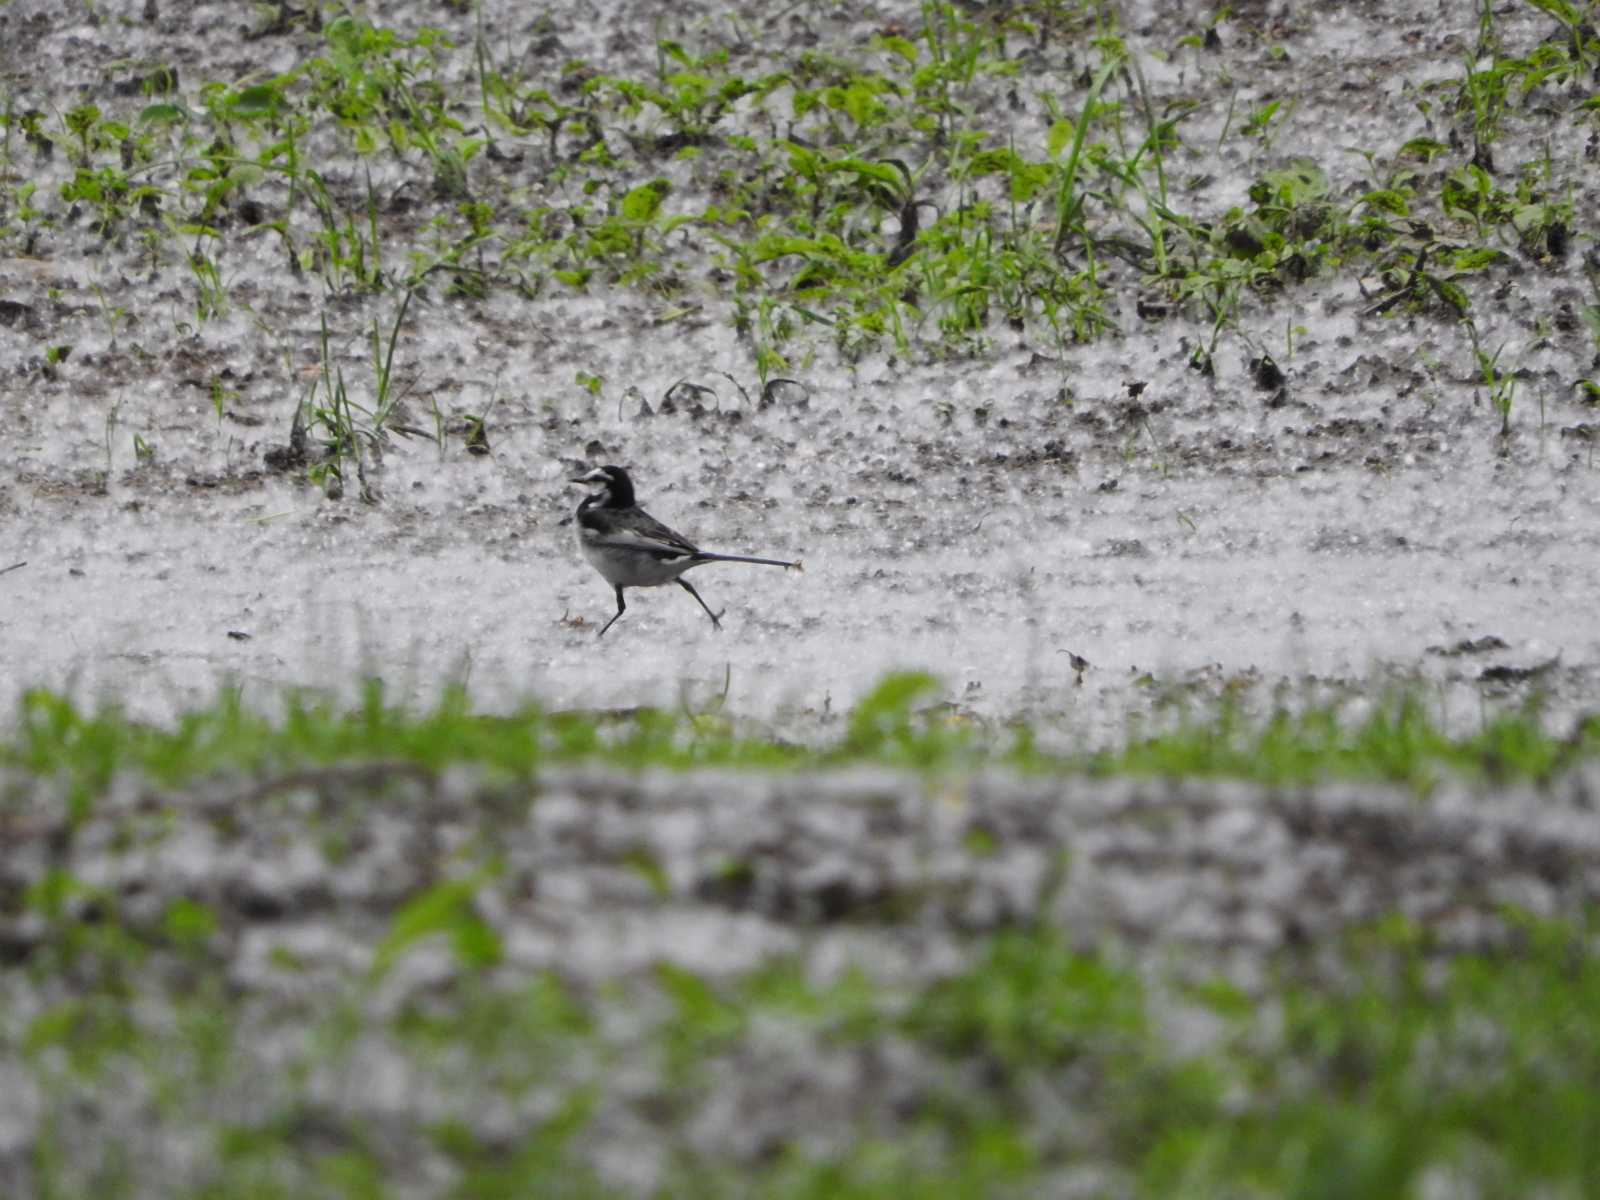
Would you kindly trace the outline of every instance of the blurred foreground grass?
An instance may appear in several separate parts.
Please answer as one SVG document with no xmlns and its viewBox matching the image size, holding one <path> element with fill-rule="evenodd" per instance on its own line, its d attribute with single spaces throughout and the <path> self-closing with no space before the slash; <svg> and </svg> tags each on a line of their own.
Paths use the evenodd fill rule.
<svg viewBox="0 0 1600 1200">
<path fill-rule="evenodd" d="M 727 1196 L 785 1197 L 1198 1196 L 1592 1196 L 1600 1192 L 1600 972 L 1592 924 L 1503 913 L 1499 933 L 1473 952 L 1446 951 L 1428 929 L 1396 915 L 1334 944 L 1267 961 L 1248 988 L 1203 963 L 1155 977 L 1119 949 L 1030 921 L 971 934 L 965 967 L 916 983 L 883 982 L 864 964 L 819 976 L 783 954 L 736 975 L 705 976 L 664 959 L 603 986 L 510 965 L 508 930 L 479 894 L 494 865 L 452 872 L 373 915 L 354 965 L 329 977 L 274 949 L 275 984 L 243 969 L 239 917 L 187 896 L 145 912 L 138 896 L 73 875 L 71 851 L 127 771 L 176 789 L 218 774 L 265 776 L 316 765 L 400 762 L 431 772 L 462 762 L 529 779 L 547 764 L 819 770 L 864 762 L 953 772 L 985 765 L 1074 774 L 1225 775 L 1273 783 L 1372 779 L 1426 789 L 1443 775 L 1538 783 L 1596 753 L 1594 721 L 1553 737 L 1530 710 L 1492 717 L 1467 738 L 1441 732 L 1416 698 L 1396 697 L 1351 720 L 1331 709 L 1253 719 L 1228 711 L 1078 759 L 1042 755 L 1025 729 L 986 730 L 933 705 L 926 676 L 888 678 L 823 746 L 742 734 L 720 715 L 475 713 L 461 694 L 415 714 L 387 704 L 376 684 L 353 711 L 305 700 L 268 717 L 227 698 L 164 729 L 81 711 L 57 695 L 30 694 L 4 747 L 0 836 L 32 882 L 0 889 L 0 1194 L 48 1197 Z M 46 804 L 66 806 L 48 836 L 22 832 Z M 183 837 L 185 822 L 228 818 L 176 807 L 165 836 Z M 632 1153 L 649 1165 L 625 1183 L 616 1167 Z M 825 1111 L 841 1085 L 852 1101 L 848 1115 Z"/>
</svg>

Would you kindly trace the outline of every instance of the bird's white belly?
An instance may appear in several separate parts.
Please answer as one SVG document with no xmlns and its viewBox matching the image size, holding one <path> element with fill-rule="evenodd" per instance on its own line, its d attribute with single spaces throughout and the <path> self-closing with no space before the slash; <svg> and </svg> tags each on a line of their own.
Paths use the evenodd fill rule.
<svg viewBox="0 0 1600 1200">
<path fill-rule="evenodd" d="M 597 546 L 586 540 L 580 528 L 578 539 L 581 551 L 590 564 L 612 585 L 627 587 L 653 587 L 672 582 L 690 566 L 692 561 L 688 555 L 662 559 L 624 548 Z"/>
</svg>

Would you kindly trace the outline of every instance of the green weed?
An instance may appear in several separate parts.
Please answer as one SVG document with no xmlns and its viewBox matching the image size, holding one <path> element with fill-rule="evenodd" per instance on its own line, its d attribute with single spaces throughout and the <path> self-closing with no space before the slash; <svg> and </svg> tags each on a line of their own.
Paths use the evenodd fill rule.
<svg viewBox="0 0 1600 1200">
<path fill-rule="evenodd" d="M 1331 195 L 1320 164 L 1267 160 L 1246 206 L 1217 213 L 1186 202 L 1186 180 L 1204 178 L 1235 134 L 1262 160 L 1295 117 L 1292 93 L 1227 116 L 1216 146 L 1190 146 L 1181 134 L 1198 101 L 1152 93 L 1108 6 L 1049 0 L 977 16 L 959 5 L 926 0 L 907 23 L 886 25 L 865 44 L 750 53 L 739 29 L 658 40 L 654 69 L 635 78 L 572 62 L 540 71 L 528 57 L 487 45 L 481 24 L 465 46 L 437 28 L 398 32 L 351 13 L 332 16 L 281 74 L 202 82 L 186 98 L 159 64 L 143 82 L 144 107 L 123 115 L 110 96 L 89 95 L 59 118 L 6 103 L 1 237 L 26 254 L 48 237 L 62 213 L 76 213 L 109 240 L 133 230 L 154 271 L 174 241 L 193 282 L 195 323 L 226 312 L 229 242 L 263 231 L 280 240 L 289 272 L 320 274 L 328 296 L 434 288 L 476 302 L 504 289 L 626 289 L 720 310 L 743 340 L 762 386 L 830 344 L 848 362 L 882 351 L 934 359 L 985 352 L 1002 328 L 1040 336 L 1065 351 L 1117 328 L 1111 294 L 1136 283 L 1155 315 L 1176 305 L 1210 327 L 1195 366 L 1213 370 L 1220 340 L 1259 297 L 1341 270 L 1384 281 L 1368 312 L 1438 308 L 1457 318 L 1471 312 L 1471 278 L 1505 269 L 1500 243 L 1556 264 L 1576 234 L 1571 163 L 1551 157 L 1505 181 L 1491 159 L 1505 129 L 1540 112 L 1586 121 L 1593 105 L 1572 97 L 1600 59 L 1589 13 L 1565 0 L 1539 0 L 1559 34 L 1513 54 L 1489 6 L 1480 6 L 1479 42 L 1460 75 L 1414 94 L 1421 110 L 1457 118 L 1468 155 L 1427 134 L 1393 147 L 1355 148 L 1373 166 L 1371 186 L 1357 195 Z M 382 155 L 400 168 L 401 183 L 379 195 L 370 170 L 362 188 L 309 150 L 333 144 L 368 164 Z M 1080 41 L 1081 71 L 1029 95 L 1024 55 Z M 47 204 L 35 180 L 8 180 L 24 147 L 42 159 L 61 147 L 71 171 Z M 1004 113 L 1036 103 L 1049 124 L 1042 139 L 1021 138 Z M 1189 53 L 1212 54 L 1199 33 L 1178 37 Z M 522 185 L 524 160 L 537 167 L 537 195 Z M 709 249 L 715 286 L 697 283 Z M 667 180 L 663 158 L 688 165 Z"/>
</svg>

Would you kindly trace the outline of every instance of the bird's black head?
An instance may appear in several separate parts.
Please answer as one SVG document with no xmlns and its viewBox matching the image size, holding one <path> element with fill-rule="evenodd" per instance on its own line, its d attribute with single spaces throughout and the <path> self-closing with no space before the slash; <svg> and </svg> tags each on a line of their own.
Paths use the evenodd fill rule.
<svg viewBox="0 0 1600 1200">
<path fill-rule="evenodd" d="M 622 467 L 607 464 L 574 478 L 571 482 L 589 485 L 596 489 L 584 504 L 609 508 L 629 508 L 635 504 L 634 490 L 630 477 Z"/>
</svg>

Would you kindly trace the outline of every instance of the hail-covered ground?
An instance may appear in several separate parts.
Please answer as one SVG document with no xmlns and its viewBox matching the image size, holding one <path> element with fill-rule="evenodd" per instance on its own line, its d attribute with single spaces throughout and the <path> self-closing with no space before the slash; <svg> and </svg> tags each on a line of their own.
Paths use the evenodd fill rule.
<svg viewBox="0 0 1600 1200">
<path fill-rule="evenodd" d="M 995 322 L 982 353 L 840 360 L 825 341 L 795 355 L 764 405 L 748 338 L 734 333 L 726 281 L 708 270 L 670 301 L 616 286 L 459 300 L 425 289 L 410 306 L 393 357 L 404 422 L 429 434 L 469 413 L 486 416 L 490 456 L 468 454 L 461 438 L 394 437 L 370 479 L 379 502 L 340 499 L 263 465 L 317 380 L 323 322 L 352 399 L 371 403 L 373 321 L 387 334 L 399 296 L 352 300 L 289 270 L 278 239 L 235 222 L 213 247 L 227 301 L 199 321 L 184 235 L 104 238 L 47 196 L 74 168 L 66 150 L 41 163 L 13 138 L 8 185 L 31 177 L 58 218 L 37 237 L 8 236 L 0 274 L 11 307 L 0 334 L 6 396 L 1 567 L 0 647 L 11 691 L 42 684 L 163 717 L 230 685 L 265 703 L 284 687 L 347 690 L 372 673 L 422 701 L 461 680 L 483 706 L 615 707 L 723 697 L 726 710 L 807 730 L 895 668 L 930 669 L 974 715 L 1030 718 L 1076 742 L 1102 742 L 1172 691 L 1297 694 L 1391 679 L 1439 681 L 1444 718 L 1476 719 L 1482 690 L 1535 685 L 1565 714 L 1594 698 L 1600 642 L 1587 609 L 1600 586 L 1595 476 L 1581 391 L 1596 345 L 1581 311 L 1594 196 L 1583 179 L 1551 179 L 1576 202 L 1571 251 L 1561 263 L 1521 260 L 1472 294 L 1480 341 L 1516 379 L 1507 437 L 1464 326 L 1448 312 L 1374 312 L 1363 281 L 1333 273 L 1241 307 L 1205 377 L 1190 362 L 1213 331 L 1202 319 L 1141 317 L 1135 277 L 1109 310 L 1116 333 L 1083 345 Z M 1198 161 L 1184 203 L 1220 215 L 1262 171 L 1299 157 L 1319 162 L 1337 197 L 1360 191 L 1412 137 L 1448 137 L 1440 105 L 1425 114 L 1428 83 L 1458 76 L 1479 32 L 1472 12 L 1367 4 L 1329 14 L 1257 5 L 1221 24 L 1221 48 L 1178 44 L 1188 26 L 1174 5 L 1124 10 L 1121 27 L 1158 99 L 1197 105 L 1183 129 Z M 302 59 L 318 35 L 298 25 L 271 36 L 231 5 L 74 7 L 13 3 L 3 15 L 13 107 L 64 110 L 88 94 L 110 108 L 128 63 L 172 62 L 183 87 L 261 79 Z M 726 30 L 709 7 L 616 4 L 542 10 L 483 4 L 487 41 L 526 72 L 582 59 L 619 74 L 650 70 L 657 38 L 724 39 L 754 74 L 766 36 L 843 46 L 918 19 L 916 6 L 745 8 Z M 708 565 L 691 577 L 725 622 L 720 634 L 681 590 L 634 591 L 626 617 L 597 641 L 614 599 L 574 549 L 570 475 L 599 462 L 627 465 L 649 510 L 708 549 L 803 559 L 804 572 Z M 1083 46 L 1030 47 L 1017 35 L 1016 141 L 1041 142 Z M 532 203 L 573 200 L 543 183 L 541 147 L 532 140 L 501 160 L 478 159 L 482 187 Z M 329 180 L 372 182 L 397 230 L 408 226 L 403 167 L 383 154 L 317 163 Z M 1496 145 L 1502 171 L 1562 149 L 1591 131 L 1555 121 L 1537 138 Z M 1291 99 L 1269 139 L 1210 150 L 1232 121 L 1274 99 Z M 689 212 L 706 201 L 705 180 L 671 158 L 646 165 L 676 182 L 669 204 Z M 442 22 L 470 46 L 469 19 L 379 4 L 371 17 L 400 29 Z M 1533 11 L 1504 17 L 1498 35 L 1533 46 L 1551 31 Z M 1247 364 L 1265 351 L 1285 376 L 1264 389 Z M 681 253 L 716 248 L 691 227 L 678 235 Z"/>
</svg>

